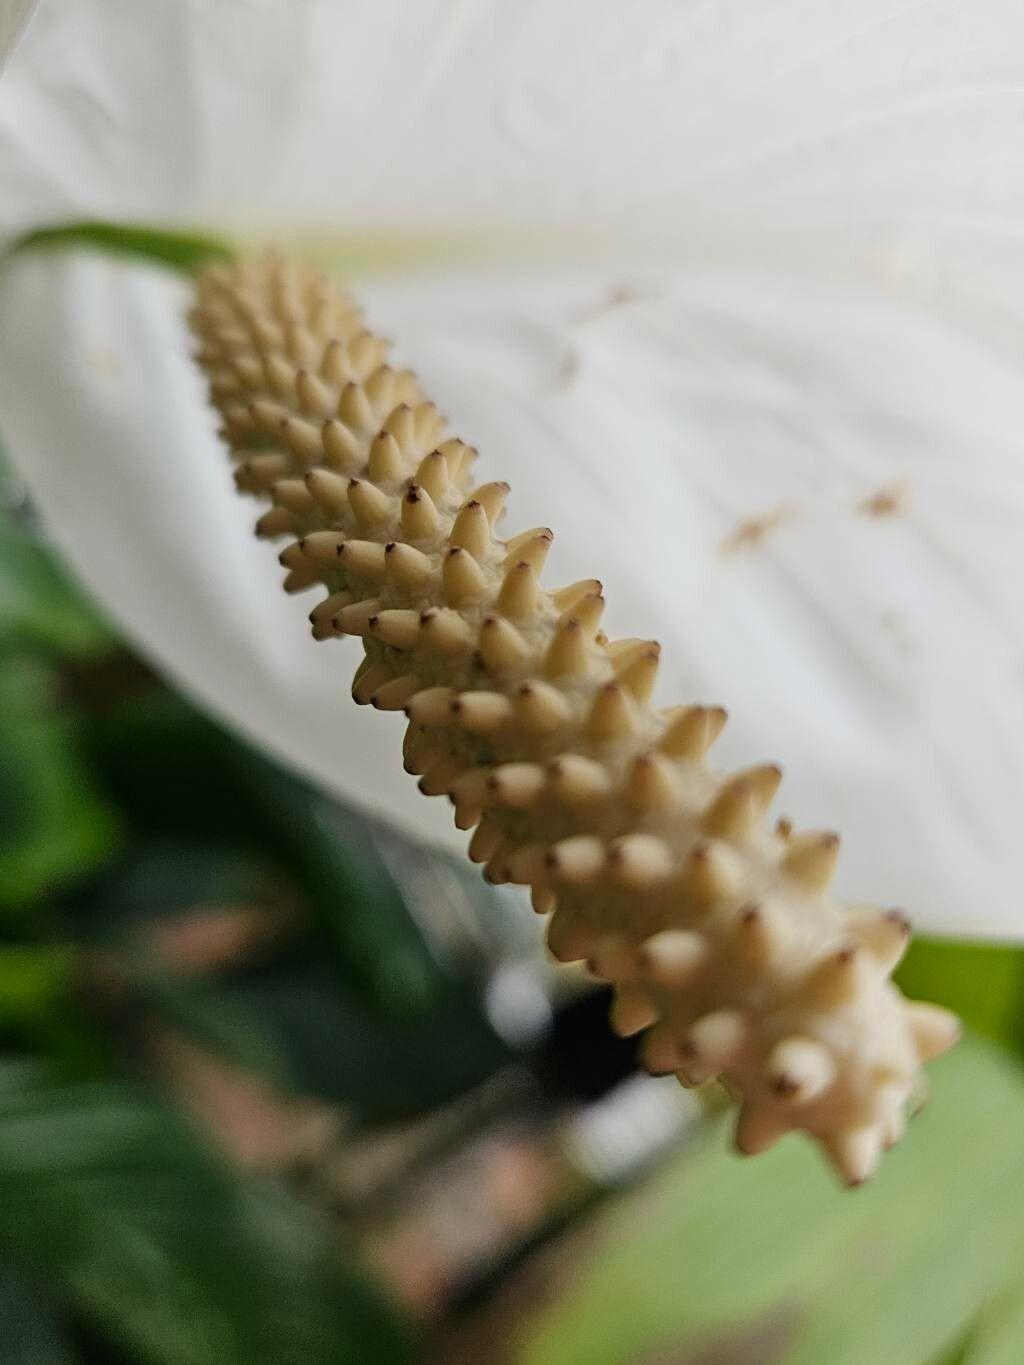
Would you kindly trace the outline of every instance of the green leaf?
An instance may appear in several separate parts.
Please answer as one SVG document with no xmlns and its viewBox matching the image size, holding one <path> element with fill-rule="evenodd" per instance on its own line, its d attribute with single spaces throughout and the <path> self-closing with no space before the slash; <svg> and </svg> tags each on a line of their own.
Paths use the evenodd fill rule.
<svg viewBox="0 0 1024 1365">
<path fill-rule="evenodd" d="M 59 1065 L 65 1075 L 79 1078 L 101 1076 L 107 1072 L 109 1047 L 92 1018 L 84 1012 L 76 987 L 77 953 L 67 944 L 0 945 L 0 1031 L 6 1043 L 17 1048 L 45 1054 L 53 1065 Z"/>
<path fill-rule="evenodd" d="M 36 1019 L 48 1015 L 62 1004 L 70 987 L 75 952 L 66 945 L 12 946 L 0 946 L 0 1024 Z"/>
<path fill-rule="evenodd" d="M 80 928 L 84 936 L 105 940 L 138 931 L 143 925 L 201 907 L 249 906 L 270 908 L 295 901 L 295 892 L 274 864 L 250 849 L 239 848 L 226 839 L 215 840 L 216 831 L 209 830 L 207 839 L 176 838 L 170 834 L 152 836 L 91 887 L 87 896 L 82 898 L 87 913 Z M 161 769 L 146 765 L 145 779 L 153 785 L 154 772 L 163 775 Z"/>
<path fill-rule="evenodd" d="M 12 527 L 6 519 L 0 518 L 0 635 L 69 657 L 82 658 L 104 653 L 112 648 L 114 638 L 94 610 L 27 533 Z"/>
<path fill-rule="evenodd" d="M 281 1189 L 240 1179 L 214 1158 L 168 1109 L 134 1088 L 115 1084 L 61 1085 L 43 1068 L 8 1061 L 0 1067 L 0 1243 L 34 1273 L 54 1277 L 81 1311 L 126 1348 L 159 1365 L 363 1365 L 408 1360 L 409 1344 L 401 1325 L 367 1285 L 339 1259 L 331 1226 Z"/>
<path fill-rule="evenodd" d="M 1015 1284 L 980 1318 L 971 1335 L 969 1345 L 963 1357 L 963 1365 L 1019 1365 L 1024 1358 L 1024 1275 L 1019 1275 Z"/>
<path fill-rule="evenodd" d="M 18 517 L 9 503 L 19 495 L 10 491 L 10 476 L 0 455 L 0 487 L 7 485 L 7 506 L 0 509 L 0 641 L 37 648 L 76 659 L 93 657 L 111 649 L 114 642 L 112 633 L 74 583 L 40 541 L 26 516 Z"/>
<path fill-rule="evenodd" d="M 748 1162 L 727 1152 L 725 1132 L 718 1126 L 605 1222 L 601 1247 L 587 1258 L 577 1280 L 532 1332 L 519 1358 L 523 1365 L 624 1365 L 628 1362 L 719 1359 L 715 1352 L 743 1343 L 747 1358 L 784 1365 L 932 1364 L 960 1342 L 980 1310 L 1005 1288 L 1009 1266 L 1019 1265 L 1024 1249 L 1024 1079 L 1018 1067 L 990 1045 L 971 1038 L 930 1068 L 934 1098 L 872 1183 L 856 1191 L 841 1191 L 809 1143 L 793 1134 L 764 1156 Z"/>
<path fill-rule="evenodd" d="M 107 781 L 125 805 L 165 837 L 170 831 L 236 838 L 276 859 L 296 879 L 314 918 L 337 945 L 334 960 L 350 982 L 387 1009 L 411 1015 L 434 1004 L 450 988 L 457 973 L 439 961 L 422 928 L 428 918 L 391 871 L 376 827 L 356 812 L 349 811 L 227 735 L 175 696 L 150 694 L 121 701 L 97 719 L 95 751 Z M 149 775 L 157 770 L 162 778 L 156 785 Z"/>
<path fill-rule="evenodd" d="M 902 990 L 911 998 L 937 1001 L 954 1010 L 972 1030 L 1024 1053 L 1024 948 L 1015 945 L 977 944 L 935 939 L 916 938 L 897 974 L 896 980 Z"/>
<path fill-rule="evenodd" d="M 209 994 L 166 994 L 160 1003 L 176 1011 L 187 1030 L 248 1067 L 255 1061 L 231 1042 L 249 1011 L 266 1021 L 270 1037 L 248 1030 L 258 1048 L 279 1038 L 295 1064 L 289 1077 L 300 1089 L 376 1117 L 404 1115 L 440 1102 L 482 1080 L 509 1055 L 486 1018 L 466 963 L 470 953 L 447 948 L 435 930 L 441 898 L 469 920 L 476 907 L 453 887 L 432 853 L 399 841 L 356 813 L 342 809 L 218 729 L 181 699 L 158 689 L 119 701 L 94 718 L 93 749 L 105 783 L 147 837 L 146 853 L 80 898 L 79 919 L 111 931 L 111 918 L 134 919 L 161 907 L 249 895 L 242 885 L 231 886 L 201 840 L 259 854 L 287 871 L 309 913 L 309 936 L 279 968 L 270 966 Z M 214 873 L 221 890 L 205 884 Z"/>
<path fill-rule="evenodd" d="M 86 220 L 38 227 L 17 238 L 7 249 L 10 254 L 33 248 L 89 247 L 119 255 L 145 259 L 188 273 L 194 273 L 210 262 L 231 260 L 235 254 L 228 242 L 218 236 L 196 231 L 163 229 L 145 225 Z"/>
<path fill-rule="evenodd" d="M 1024 1358 L 1024 1260 L 1008 1269 L 1006 1285 L 981 1311 L 970 1324 L 963 1338 L 953 1350 L 935 1361 L 933 1365 L 1018 1365 Z"/>
<path fill-rule="evenodd" d="M 74 899 L 75 932 L 118 953 L 135 1003 L 241 1067 L 271 1080 L 279 1086 L 311 1093 L 367 1115 L 392 1117 L 422 1110 L 472 1086 L 505 1060 L 508 1052 L 484 1017 L 474 992 L 452 986 L 417 1012 L 415 1029 L 398 1013 L 381 1007 L 336 969 L 337 947 L 320 931 L 307 923 L 274 958 L 207 977 L 179 974 L 153 960 L 148 930 L 169 912 L 227 904 L 261 906 L 273 912 L 276 896 L 291 904 L 294 892 L 262 857 L 228 846 L 183 839 L 152 840 Z M 379 902 L 352 897 L 343 910 L 354 918 L 377 912 Z M 166 770 L 145 763 L 147 773 L 160 771 L 162 788 Z"/>
<path fill-rule="evenodd" d="M 156 1012 L 163 1022 L 178 1027 L 193 1040 L 209 1048 L 243 1069 L 254 1073 L 283 1089 L 294 1084 L 293 1067 L 286 1055 L 276 1022 L 266 1011 L 260 1012 L 244 994 L 222 982 L 197 980 L 160 970 L 144 970 L 131 982 L 134 1002 Z"/>
<path fill-rule="evenodd" d="M 6 1265 L 0 1263 L 0 1331 L 2 1335 L 4 1365 L 76 1365 L 78 1358 L 66 1339 L 58 1308 L 42 1290 Z"/>
<path fill-rule="evenodd" d="M 77 751 L 74 716 L 66 702 L 58 711 L 55 673 L 42 660 L 17 655 L 6 658 L 0 671 L 0 712 L 5 718 L 0 734 L 0 804 L 5 816 L 0 831 L 0 911 L 24 908 L 75 878 L 91 873 L 113 855 L 119 843 L 119 826 L 112 810 L 96 791 Z"/>
</svg>

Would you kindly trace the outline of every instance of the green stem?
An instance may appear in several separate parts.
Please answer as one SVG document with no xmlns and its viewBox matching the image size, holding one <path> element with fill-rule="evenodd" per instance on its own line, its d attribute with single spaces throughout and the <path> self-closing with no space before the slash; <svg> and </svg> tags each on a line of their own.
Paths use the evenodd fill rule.
<svg viewBox="0 0 1024 1365">
<path fill-rule="evenodd" d="M 183 230 L 169 230 L 134 224 L 85 220 L 35 228 L 15 238 L 0 255 L 0 261 L 26 249 L 87 246 L 114 254 L 154 261 L 187 274 L 194 274 L 209 262 L 231 260 L 236 252 L 226 240 L 206 233 Z"/>
</svg>

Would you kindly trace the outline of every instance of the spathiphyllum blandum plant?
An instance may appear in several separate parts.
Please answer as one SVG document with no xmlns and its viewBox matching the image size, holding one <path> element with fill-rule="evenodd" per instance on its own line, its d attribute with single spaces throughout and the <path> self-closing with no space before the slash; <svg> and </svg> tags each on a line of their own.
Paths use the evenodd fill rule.
<svg viewBox="0 0 1024 1365">
<path fill-rule="evenodd" d="M 422 6 L 152 6 L 135 26 L 100 0 L 41 4 L 4 70 L 0 96 L 0 233 L 40 242 L 39 225 L 89 219 L 72 252 L 8 254 L 0 271 L 0 427 L 13 464 L 68 562 L 134 644 L 216 715 L 324 786 L 433 841 L 471 845 L 492 879 L 528 882 L 558 957 L 580 959 L 615 985 L 617 1026 L 640 1031 L 648 1064 L 695 1080 L 718 1071 L 742 1096 L 741 1145 L 753 1150 L 791 1126 L 823 1140 L 847 1179 L 859 1178 L 899 1128 L 921 1056 L 952 1036 L 948 1017 L 900 1001 L 888 978 L 907 936 L 902 913 L 841 908 L 852 897 L 905 907 L 919 930 L 963 937 L 1019 938 L 1024 710 L 1020 705 L 1021 536 L 1021 162 L 1012 110 L 1020 94 L 1020 10 L 1007 0 L 920 3 L 649 5 L 627 26 L 617 4 Z M 154 263 L 190 272 L 211 250 L 195 228 L 273 242 L 355 281 L 376 322 L 409 351 L 389 372 L 382 343 L 314 276 L 262 261 L 202 282 L 201 344 L 243 487 L 271 500 L 260 529 L 282 537 L 290 587 L 322 591 L 309 641 L 230 485 L 185 336 L 188 285 Z M 355 659 L 364 642 L 356 699 L 410 712 L 406 762 L 438 800 L 423 802 L 397 766 L 389 720 L 339 704 L 338 679 Z M 742 765 L 777 752 L 787 759 L 785 816 L 848 834 L 834 894 L 835 836 L 771 823 L 775 768 Z M 189 79 L 156 83 L 138 50 L 143 40 Z M 498 522 L 505 475 L 514 482 L 519 521 Z M 466 832 L 451 836 L 443 792 Z M 454 418 L 450 436 L 425 396 Z"/>
<path fill-rule="evenodd" d="M 478 467 L 477 450 L 452 433 L 412 372 L 389 367 L 386 343 L 364 327 L 359 309 L 319 274 L 272 255 L 204 270 L 191 317 L 240 488 L 271 503 L 256 525 L 261 537 L 288 540 L 280 554 L 286 591 L 327 590 L 309 615 L 315 640 L 360 636 L 365 650 L 352 685 L 354 702 L 407 716 L 403 760 L 425 796 L 450 798 L 459 829 L 473 830 L 468 852 L 492 882 L 529 885 L 534 910 L 548 917 L 548 948 L 563 962 L 583 962 L 614 986 L 613 1027 L 624 1036 L 645 1031 L 642 1054 L 649 1069 L 694 1085 L 718 1076 L 740 1101 L 735 1146 L 756 1155 L 793 1128 L 817 1139 L 845 1182 L 860 1184 L 903 1133 L 906 1111 L 920 1094 L 919 1065 L 953 1044 L 958 1021 L 940 1006 L 906 1001 L 889 979 L 906 946 L 910 926 L 901 911 L 842 906 L 828 893 L 840 846 L 836 834 L 766 822 L 781 770 L 765 763 L 722 776 L 705 759 L 727 718 L 717 705 L 651 706 L 661 647 L 645 637 L 610 639 L 602 629 L 603 587 L 595 577 L 548 589 L 540 580 L 554 535 L 547 525 L 507 532 L 501 524 L 509 486 Z"/>
<path fill-rule="evenodd" d="M 84 219 L 148 224 L 147 262 L 85 250 L 17 254 L 0 268 L 0 434 L 46 525 L 77 574 L 139 648 L 210 710 L 323 786 L 432 841 L 459 847 L 439 802 L 423 802 L 390 761 L 389 725 L 336 707 L 338 657 L 355 646 L 311 647 L 235 499 L 183 338 L 183 286 L 151 261 L 194 262 L 176 229 L 281 243 L 350 281 L 459 432 L 470 433 L 496 474 L 513 476 L 521 525 L 557 523 L 550 581 L 597 571 L 607 585 L 609 633 L 657 632 L 665 647 L 656 699 L 707 698 L 731 710 L 716 762 L 730 769 L 761 753 L 786 757 L 785 815 L 845 832 L 842 894 L 905 906 L 920 932 L 1019 939 L 1024 751 L 1019 638 L 1024 606 L 1020 527 L 1022 172 L 1012 111 L 1020 88 L 1020 9 L 1009 0 L 842 3 L 649 4 L 627 26 L 612 0 L 537 6 L 420 4 L 149 6 L 136 24 L 102 1 L 42 2 L 5 65 L 0 90 L 0 235 L 7 241 L 50 223 Z M 188 78 L 155 83 L 140 43 Z"/>
</svg>

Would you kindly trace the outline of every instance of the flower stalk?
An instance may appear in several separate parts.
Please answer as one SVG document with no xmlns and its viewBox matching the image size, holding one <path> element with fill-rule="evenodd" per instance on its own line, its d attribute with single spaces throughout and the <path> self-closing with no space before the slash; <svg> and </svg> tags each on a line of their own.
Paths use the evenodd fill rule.
<svg viewBox="0 0 1024 1365">
<path fill-rule="evenodd" d="M 600 628 L 604 600 L 600 581 L 589 578 L 552 591 L 540 579 L 554 533 L 540 526 L 506 537 L 498 529 L 509 485 L 475 480 L 476 450 L 452 435 L 411 372 L 386 365 L 386 344 L 365 329 L 356 306 L 321 277 L 273 255 L 235 265 L 213 264 L 200 275 L 192 321 L 240 489 L 270 503 L 256 524 L 259 536 L 289 539 L 280 555 L 286 591 L 327 590 L 309 615 L 315 639 L 360 636 L 365 650 L 351 689 L 356 702 L 407 715 L 403 762 L 426 795 L 449 797 L 459 829 L 472 830 L 468 853 L 492 882 L 529 885 L 534 910 L 548 917 L 547 945 L 561 962 L 582 961 L 615 988 L 611 1023 L 623 1036 L 643 1032 L 642 1055 L 648 1068 L 694 1085 L 719 1076 L 741 1102 L 735 1145 L 745 1155 L 764 1151 L 790 1129 L 816 1138 L 844 1181 L 856 1185 L 873 1174 L 883 1150 L 898 1140 L 920 1084 L 920 1064 L 951 1046 L 959 1032 L 955 1016 L 934 1005 L 906 1001 L 889 979 L 910 937 L 901 912 L 843 907 L 828 893 L 840 846 L 831 831 L 797 832 L 765 819 L 782 774 L 770 763 L 720 777 L 706 758 L 727 717 L 719 706 L 652 707 L 661 648 L 644 638 L 610 640 Z"/>
</svg>

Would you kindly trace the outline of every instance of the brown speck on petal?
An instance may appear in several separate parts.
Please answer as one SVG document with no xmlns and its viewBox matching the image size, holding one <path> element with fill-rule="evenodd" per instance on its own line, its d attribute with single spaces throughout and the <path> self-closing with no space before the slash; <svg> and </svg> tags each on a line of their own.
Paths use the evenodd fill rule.
<svg viewBox="0 0 1024 1365">
<path fill-rule="evenodd" d="M 555 391 L 563 391 L 568 389 L 574 384 L 580 373 L 582 366 L 582 354 L 576 346 L 568 345 L 565 350 L 556 370 L 552 386 Z"/>
<path fill-rule="evenodd" d="M 658 299 L 659 294 L 656 289 L 626 282 L 612 284 L 601 297 L 578 311 L 573 320 L 577 325 L 597 319 L 635 303 Z"/>
<path fill-rule="evenodd" d="M 861 501 L 856 510 L 861 514 L 875 519 L 905 515 L 907 511 L 907 492 L 905 484 L 897 483 L 880 488 Z"/>
<path fill-rule="evenodd" d="M 725 557 L 747 550 L 755 549 L 761 546 L 769 536 L 796 516 L 796 508 L 788 504 L 783 504 L 773 510 L 741 520 L 722 540 L 719 547 L 720 553 Z"/>
</svg>

